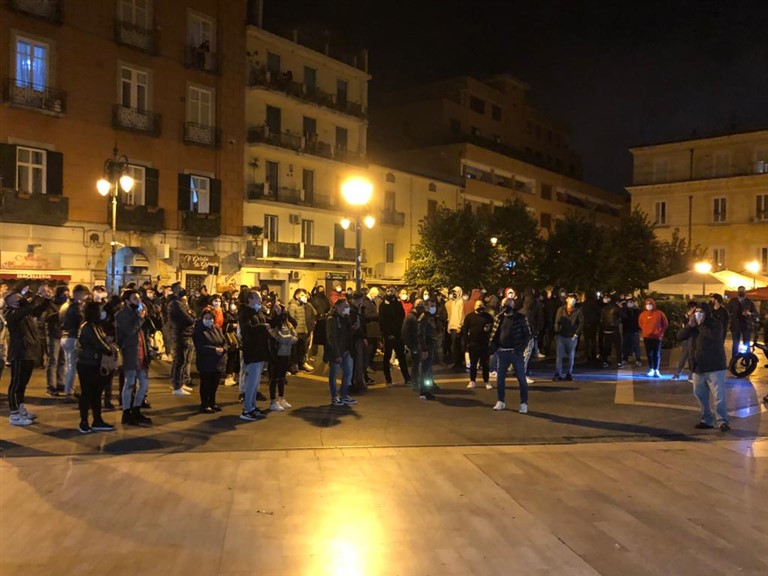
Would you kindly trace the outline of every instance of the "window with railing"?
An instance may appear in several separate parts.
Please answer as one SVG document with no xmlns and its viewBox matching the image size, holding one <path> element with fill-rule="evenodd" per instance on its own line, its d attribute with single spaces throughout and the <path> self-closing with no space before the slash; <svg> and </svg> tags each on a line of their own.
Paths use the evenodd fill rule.
<svg viewBox="0 0 768 576">
<path fill-rule="evenodd" d="M 190 12 L 188 21 L 187 54 L 186 66 L 208 72 L 216 72 L 217 68 L 215 48 L 216 47 L 215 28 L 215 22 L 211 18 L 195 12 Z"/>
<path fill-rule="evenodd" d="M 263 234 L 264 238 L 271 242 L 278 242 L 278 229 L 279 219 L 277 215 L 265 214 L 264 219 L 264 230 Z"/>
<path fill-rule="evenodd" d="M 115 23 L 115 38 L 118 43 L 132 46 L 144 51 L 154 53 L 156 49 L 155 35 L 153 28 L 152 4 L 151 0 L 117 0 L 117 15 Z"/>
<path fill-rule="evenodd" d="M 314 221 L 312 220 L 303 219 L 301 224 L 302 228 L 301 241 L 306 244 L 313 245 L 314 243 Z"/>
<path fill-rule="evenodd" d="M 128 165 L 126 171 L 134 180 L 134 184 L 131 190 L 123 195 L 123 202 L 128 205 L 136 206 L 145 204 L 146 170 L 144 166 L 134 165 Z"/>
<path fill-rule="evenodd" d="M 715 198 L 713 201 L 713 222 L 717 223 L 721 223 L 727 221 L 727 205 L 726 198 Z"/>
<path fill-rule="evenodd" d="M 190 204 L 189 211 L 201 214 L 207 214 L 211 212 L 210 205 L 210 178 L 202 176 L 190 175 Z"/>
</svg>

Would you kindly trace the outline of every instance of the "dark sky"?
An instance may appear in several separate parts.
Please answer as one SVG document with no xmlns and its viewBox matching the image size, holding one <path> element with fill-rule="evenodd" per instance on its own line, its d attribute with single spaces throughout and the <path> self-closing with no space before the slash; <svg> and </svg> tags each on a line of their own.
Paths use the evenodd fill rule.
<svg viewBox="0 0 768 576">
<path fill-rule="evenodd" d="M 330 29 L 335 36 L 370 49 L 371 105 L 390 89 L 461 75 L 483 76 L 504 71 L 530 84 L 532 101 L 553 116 L 568 123 L 572 129 L 571 144 L 584 158 L 585 180 L 620 193 L 632 178 L 629 146 L 689 138 L 695 129 L 699 135 L 768 127 L 768 1 L 764 0 L 409 0 L 266 0 L 267 28 L 270 19 L 296 21 Z"/>
</svg>

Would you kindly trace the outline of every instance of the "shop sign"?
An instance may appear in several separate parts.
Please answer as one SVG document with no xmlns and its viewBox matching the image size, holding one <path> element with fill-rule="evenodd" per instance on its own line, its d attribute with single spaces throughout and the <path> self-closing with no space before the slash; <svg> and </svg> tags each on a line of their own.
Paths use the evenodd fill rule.
<svg viewBox="0 0 768 576">
<path fill-rule="evenodd" d="M 5 269 L 30 270 L 53 270 L 61 268 L 60 255 L 54 254 L 39 254 L 28 252 L 15 252 L 3 251 L 0 255 L 0 268 Z"/>
<path fill-rule="evenodd" d="M 213 256 L 196 254 L 180 253 L 179 256 L 179 267 L 184 270 L 193 270 L 208 273 L 209 267 L 214 266 L 218 268 L 220 261 L 218 256 Z"/>
<path fill-rule="evenodd" d="M 348 280 L 349 276 L 348 274 L 331 272 L 327 272 L 329 273 L 326 273 L 326 279 L 329 280 Z"/>
<path fill-rule="evenodd" d="M 7 274 L 3 272 L 0 272 L 0 278 L 7 280 L 39 280 L 62 281 L 71 282 L 71 275 L 59 274 L 50 274 L 43 272 L 24 272 Z"/>
</svg>

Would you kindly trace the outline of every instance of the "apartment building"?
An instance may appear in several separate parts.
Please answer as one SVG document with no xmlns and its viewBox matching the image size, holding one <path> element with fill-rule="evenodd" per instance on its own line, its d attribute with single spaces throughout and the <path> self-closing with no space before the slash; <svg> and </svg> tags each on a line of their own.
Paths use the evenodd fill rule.
<svg viewBox="0 0 768 576">
<path fill-rule="evenodd" d="M 660 238 L 669 239 L 676 230 L 680 237 L 705 248 L 715 270 L 729 269 L 738 272 L 746 271 L 746 263 L 757 261 L 764 275 L 768 270 L 768 131 L 763 130 L 642 146 L 630 149 L 633 159 L 633 185 L 626 187 L 632 196 L 632 205 L 646 212 L 656 224 L 656 233 Z"/>
<path fill-rule="evenodd" d="M 309 289 L 321 283 L 330 289 L 337 284 L 345 285 L 354 283 L 355 253 L 355 227 L 343 228 L 342 219 L 356 216 L 340 195 L 341 183 L 349 177 L 363 176 L 374 184 L 373 200 L 363 211 L 374 218 L 375 226 L 363 230 L 362 278 L 369 284 L 401 281 L 411 245 L 416 242 L 419 220 L 426 215 L 429 201 L 456 206 L 459 185 L 455 182 L 422 176 L 367 163 L 368 91 L 367 53 L 338 51 L 323 38 L 317 39 L 303 31 L 263 27 L 259 14 L 254 14 L 247 32 L 247 64 L 248 72 L 245 109 L 247 144 L 242 170 L 246 187 L 242 221 L 249 238 L 242 263 L 241 282 L 248 284 L 268 284 L 285 298 L 299 286 Z"/>
<path fill-rule="evenodd" d="M 191 289 L 205 278 L 209 264 L 218 266 L 223 278 L 237 273 L 242 235 L 243 160 L 245 136 L 244 113 L 246 1 L 242 0 L 187 0 L 173 3 L 156 0 L 96 0 L 85 3 L 68 0 L 10 0 L 0 4 L 0 43 L 9 53 L 0 63 L 3 88 L 0 109 L 0 185 L 3 203 L 0 212 L 0 258 L 3 277 L 52 278 L 92 284 L 105 282 L 111 268 L 110 245 L 117 242 L 117 284 L 159 276 L 162 282 L 181 277 Z M 128 159 L 126 170 L 136 182 L 130 193 L 119 191 L 115 237 L 112 233 L 109 200 L 97 194 L 96 183 L 103 175 L 106 160 L 112 157 L 114 147 Z"/>
<path fill-rule="evenodd" d="M 511 76 L 502 74 L 485 80 L 463 77 L 404 90 L 387 96 L 385 105 L 376 111 L 371 124 L 371 147 L 376 158 L 406 170 L 426 170 L 462 180 L 464 189 L 462 203 L 478 211 L 490 211 L 494 206 L 516 198 L 523 200 L 539 223 L 544 236 L 552 229 L 556 221 L 572 211 L 594 217 L 599 224 L 615 225 L 621 213 L 628 209 L 627 199 L 583 182 L 581 158 L 568 146 L 568 127 L 528 103 L 528 85 Z"/>
</svg>

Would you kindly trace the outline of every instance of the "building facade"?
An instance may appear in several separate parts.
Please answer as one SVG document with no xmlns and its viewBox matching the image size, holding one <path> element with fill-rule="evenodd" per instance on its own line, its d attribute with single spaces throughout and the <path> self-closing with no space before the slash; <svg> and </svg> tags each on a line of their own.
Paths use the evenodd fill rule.
<svg viewBox="0 0 768 576">
<path fill-rule="evenodd" d="M 88 3 L 88 10 L 69 0 L 11 0 L 0 4 L 0 44 L 8 53 L 0 62 L 3 89 L 0 110 L 0 187 L 3 193 L 0 214 L 0 257 L 4 277 L 47 277 L 91 284 L 105 282 L 110 270 L 110 243 L 117 244 L 118 283 L 159 277 L 161 282 L 181 278 L 192 288 L 206 277 L 208 264 L 217 264 L 223 276 L 236 274 L 242 240 L 242 197 L 243 183 L 245 51 L 246 2 L 225 0 L 192 0 L 171 3 L 154 0 L 102 0 Z M 108 201 L 97 193 L 95 184 L 103 175 L 105 160 L 112 157 L 113 147 L 128 158 L 128 171 L 136 183 L 130 193 L 119 192 L 116 223 L 117 233 L 113 239 Z"/>
<path fill-rule="evenodd" d="M 626 188 L 632 196 L 632 205 L 647 213 L 656 226 L 656 234 L 663 239 L 671 239 L 675 232 L 693 246 L 698 245 L 704 249 L 715 270 L 729 269 L 738 272 L 746 272 L 746 263 L 757 261 L 763 274 L 768 273 L 768 131 L 758 131 L 630 148 L 633 158 L 633 184 Z"/>
</svg>

